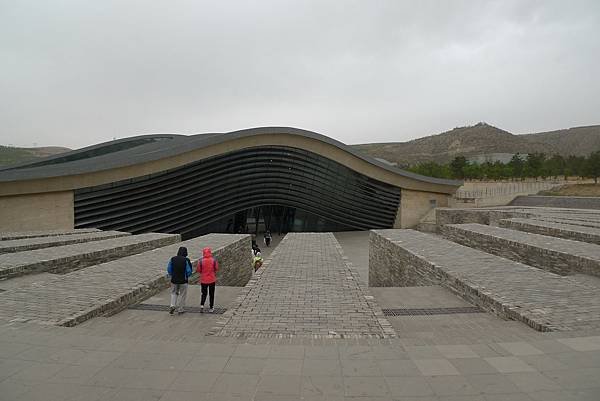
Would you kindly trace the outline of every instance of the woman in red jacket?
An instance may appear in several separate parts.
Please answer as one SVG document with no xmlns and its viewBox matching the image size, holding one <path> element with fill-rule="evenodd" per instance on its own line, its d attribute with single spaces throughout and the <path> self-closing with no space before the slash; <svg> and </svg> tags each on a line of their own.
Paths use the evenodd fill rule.
<svg viewBox="0 0 600 401">
<path fill-rule="evenodd" d="M 203 257 L 198 261 L 197 268 L 200 277 L 201 291 L 201 312 L 204 312 L 204 306 L 208 291 L 210 298 L 209 302 L 210 304 L 209 312 L 214 313 L 214 298 L 216 278 L 216 273 L 218 270 L 218 264 L 217 260 L 213 258 L 211 248 L 203 248 Z"/>
</svg>

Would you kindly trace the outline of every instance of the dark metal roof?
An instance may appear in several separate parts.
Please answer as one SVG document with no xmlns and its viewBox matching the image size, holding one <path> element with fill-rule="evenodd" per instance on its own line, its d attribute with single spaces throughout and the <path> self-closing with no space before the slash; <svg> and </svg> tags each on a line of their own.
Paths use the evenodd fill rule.
<svg viewBox="0 0 600 401">
<path fill-rule="evenodd" d="M 192 151 L 196 149 L 245 137 L 269 134 L 284 134 L 297 135 L 327 143 L 383 169 L 408 178 L 428 183 L 453 186 L 463 185 L 461 181 L 442 179 L 424 176 L 410 172 L 394 167 L 363 154 L 340 142 L 331 138 L 311 131 L 289 127 L 260 127 L 224 133 L 212 133 L 187 136 L 175 134 L 165 134 L 143 135 L 111 141 L 38 160 L 0 168 L 0 182 L 5 182 L 46 178 L 89 173 L 133 165 L 157 160 Z"/>
</svg>

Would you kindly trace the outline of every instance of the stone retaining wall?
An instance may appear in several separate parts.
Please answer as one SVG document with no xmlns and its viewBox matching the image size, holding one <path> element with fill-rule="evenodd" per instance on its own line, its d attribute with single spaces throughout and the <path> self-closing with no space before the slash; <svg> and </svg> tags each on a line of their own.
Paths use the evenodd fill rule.
<svg viewBox="0 0 600 401">
<path fill-rule="evenodd" d="M 517 217 L 526 217 L 530 216 L 530 213 L 508 209 L 506 210 L 480 209 L 465 209 L 439 208 L 436 211 L 436 224 L 440 226 L 448 224 L 454 224 L 475 223 L 489 225 L 498 225 L 500 220 Z"/>
<path fill-rule="evenodd" d="M 79 234 L 55 236 L 51 237 L 39 237 L 0 241 L 0 254 L 7 253 L 21 252 L 31 250 L 47 248 L 58 246 L 102 240 L 127 236 L 131 235 L 130 233 L 115 231 L 105 231 L 101 232 L 96 232 Z"/>
<path fill-rule="evenodd" d="M 596 244 L 600 244 L 600 223 L 597 227 L 577 225 L 576 221 L 562 220 L 564 222 L 554 222 L 539 220 L 514 218 L 500 221 L 498 226 L 506 228 L 548 236 L 585 242 Z M 595 223 L 586 223 L 592 225 Z"/>
<path fill-rule="evenodd" d="M 97 232 L 102 231 L 95 228 L 88 228 L 84 229 L 62 230 L 37 231 L 15 232 L 0 232 L 0 240 L 12 240 L 28 238 L 41 237 L 47 237 L 67 235 L 80 234 L 86 233 Z"/>
<path fill-rule="evenodd" d="M 521 321 L 539 331 L 586 329 L 600 329 L 600 288 L 579 282 L 568 277 L 564 277 L 457 244 L 441 238 L 411 230 L 373 230 L 371 234 L 370 260 L 370 277 L 383 277 L 385 285 L 405 286 L 414 284 L 421 285 L 427 282 L 444 286 L 471 303 L 501 317 Z M 397 270 L 404 270 L 406 274 L 389 274 Z M 381 275 L 371 270 L 383 271 Z M 383 250 L 386 254 L 380 256 Z"/>
<path fill-rule="evenodd" d="M 508 229 L 472 224 L 464 225 L 448 225 L 441 227 L 441 234 L 446 238 L 454 242 L 490 253 L 499 256 L 562 275 L 568 275 L 576 273 L 581 273 L 600 276 L 600 247 L 596 245 L 571 241 L 534 234 L 528 234 Z"/>
<path fill-rule="evenodd" d="M 152 249 L 169 245 L 179 241 L 181 237 L 177 234 L 169 234 L 149 233 L 78 244 L 74 244 L 42 249 L 0 255 L 0 280 L 31 273 L 42 272 L 47 272 L 63 274 L 86 267 L 102 263 Z"/>
<path fill-rule="evenodd" d="M 550 207 L 561 208 L 584 209 L 591 209 L 600 210 L 600 197 L 583 197 L 561 196 L 542 196 L 531 195 L 527 196 L 518 196 L 509 204 L 512 206 L 527 206 Z"/>
</svg>

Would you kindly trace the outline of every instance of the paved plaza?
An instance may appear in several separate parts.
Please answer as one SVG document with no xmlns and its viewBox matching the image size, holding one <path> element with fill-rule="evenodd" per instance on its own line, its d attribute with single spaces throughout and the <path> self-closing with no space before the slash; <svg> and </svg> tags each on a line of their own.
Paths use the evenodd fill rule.
<svg viewBox="0 0 600 401">
<path fill-rule="evenodd" d="M 216 335 L 213 328 L 220 327 L 224 315 L 192 313 L 176 316 L 150 310 L 127 309 L 115 315 L 95 317 L 74 327 L 66 327 L 0 320 L 0 400 L 218 400 L 331 400 L 335 401 L 450 400 L 598 400 L 600 392 L 600 329 L 544 333 L 536 331 L 521 322 L 501 319 L 489 313 L 401 316 L 386 316 L 397 337 L 359 336 L 351 338 L 329 338 L 325 336 L 281 336 L 268 333 L 263 336 Z M 302 296 L 321 300 L 324 306 L 344 296 L 332 289 L 325 291 L 327 284 L 343 282 L 352 301 L 358 301 L 360 317 L 365 317 L 382 308 L 447 308 L 473 306 L 442 286 L 371 288 L 364 292 L 363 286 L 368 280 L 369 232 L 299 235 L 300 239 L 274 237 L 277 248 L 265 250 L 266 266 L 260 274 L 254 276 L 250 287 L 217 286 L 216 306 L 236 313 L 248 311 L 250 320 L 260 316 L 249 305 L 260 298 L 278 314 L 300 306 Z M 164 290 L 143 303 L 169 305 L 169 291 Z M 199 302 L 199 285 L 190 285 L 187 305 L 196 307 Z M 323 273 L 310 264 L 323 258 L 333 266 Z M 359 295 L 375 297 L 368 306 L 360 302 Z M 309 291 L 317 281 L 322 286 L 315 292 Z M 37 278 L 42 286 L 49 274 Z M 290 319 L 289 328 L 302 321 Z M 347 304 L 337 308 L 344 313 Z M 289 291 L 281 290 L 285 282 Z"/>
</svg>

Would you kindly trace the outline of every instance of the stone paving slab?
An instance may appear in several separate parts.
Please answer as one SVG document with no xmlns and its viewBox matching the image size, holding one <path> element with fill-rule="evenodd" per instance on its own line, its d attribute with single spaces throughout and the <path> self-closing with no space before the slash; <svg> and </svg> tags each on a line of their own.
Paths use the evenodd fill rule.
<svg viewBox="0 0 600 401">
<path fill-rule="evenodd" d="M 200 255 L 201 247 L 210 246 L 215 250 L 214 254 L 222 262 L 222 271 L 241 269 L 250 271 L 250 240 L 248 235 L 224 235 L 212 234 L 206 236 L 148 251 L 45 280 L 39 284 L 35 283 L 0 293 L 0 319 L 15 322 L 30 322 L 55 325 L 72 326 L 98 315 L 117 312 L 132 304 L 155 294 L 167 286 L 166 265 L 169 258 L 176 254 L 179 246 L 187 246 L 192 258 Z M 170 235 L 178 239 L 179 235 Z"/>
<path fill-rule="evenodd" d="M 502 317 L 521 321 L 539 331 L 600 329 L 600 288 L 583 284 L 578 281 L 464 246 L 438 237 L 411 230 L 372 230 L 370 242 L 370 269 L 382 272 L 397 270 L 404 271 L 398 277 L 411 277 L 412 285 L 443 285 L 473 304 Z M 375 284 L 370 273 L 371 286 Z"/>
<path fill-rule="evenodd" d="M 22 239 L 8 240 L 0 241 L 0 254 L 7 253 L 11 253 L 46 248 L 65 245 L 102 240 L 107 239 L 127 236 L 131 235 L 130 233 L 115 231 L 100 231 L 97 232 L 47 237 L 37 237 Z"/>
<path fill-rule="evenodd" d="M 149 233 L 75 244 L 67 245 L 28 251 L 4 254 L 0 255 L 0 279 L 7 279 L 21 275 L 46 271 L 56 273 L 63 273 L 138 253 L 162 246 L 170 245 L 180 240 L 180 236 L 172 234 Z"/>
<path fill-rule="evenodd" d="M 578 241 L 586 242 L 594 244 L 600 244 L 600 225 L 597 227 L 588 227 L 575 224 L 575 222 L 567 223 L 518 218 L 501 220 L 498 226 L 527 232 Z"/>
<path fill-rule="evenodd" d="M 273 253 L 271 258 L 248 285 L 246 293 L 241 295 L 238 307 L 225 314 L 223 320 L 214 332 L 219 336 L 248 337 L 278 337 L 282 338 L 303 337 L 349 338 L 374 337 L 395 337 L 393 329 L 366 288 L 361 286 L 358 274 L 343 255 L 340 245 L 331 233 L 294 233 L 286 236 Z"/>
<path fill-rule="evenodd" d="M 86 228 L 84 229 L 62 230 L 33 231 L 15 232 L 0 232 L 0 241 L 7 240 L 12 240 L 28 238 L 41 237 L 46 237 L 79 234 L 97 232 L 102 231 L 95 228 Z"/>
<path fill-rule="evenodd" d="M 519 262 L 520 262 L 562 275 L 568 275 L 576 273 L 581 273 L 600 276 L 600 245 L 593 244 L 515 230 L 507 228 L 495 227 L 477 224 L 460 224 L 441 226 L 441 234 L 446 238 L 458 243 Z"/>
</svg>

